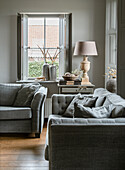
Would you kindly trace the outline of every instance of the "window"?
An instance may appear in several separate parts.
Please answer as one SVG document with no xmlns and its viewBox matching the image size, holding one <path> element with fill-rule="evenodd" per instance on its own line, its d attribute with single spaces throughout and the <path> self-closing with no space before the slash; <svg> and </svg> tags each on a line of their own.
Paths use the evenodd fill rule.
<svg viewBox="0 0 125 170">
<path fill-rule="evenodd" d="M 50 56 L 52 56 L 54 56 L 55 53 L 59 53 L 59 49 L 57 49 L 59 46 L 59 18 L 28 18 L 28 58 L 28 77 L 30 78 L 37 77 L 41 76 L 42 67 L 45 61 L 44 60 L 45 55 L 43 55 L 39 48 L 39 47 L 42 48 L 43 52 L 45 49 L 45 54 L 48 50 L 49 53 L 46 57 L 48 59 L 46 59 L 49 64 L 51 64 L 51 63 Z M 58 56 L 55 62 L 55 63 L 57 67 L 57 78 L 59 75 L 59 56 Z"/>
<path fill-rule="evenodd" d="M 106 42 L 105 59 L 105 72 L 109 72 L 107 70 L 108 67 L 115 68 L 116 68 L 117 62 L 117 0 L 106 0 Z M 105 81 L 107 81 L 106 79 Z"/>
<path fill-rule="evenodd" d="M 46 59 L 47 63 L 51 64 L 50 56 L 53 57 L 55 53 L 58 54 L 61 48 L 61 52 L 56 59 L 55 63 L 57 67 L 57 77 L 59 77 L 63 75 L 65 71 L 71 71 L 72 46 L 71 37 L 71 14 L 19 14 L 18 17 L 18 47 L 17 45 L 18 51 L 18 79 L 20 80 L 33 79 L 42 75 L 42 67 L 45 62 Z M 44 51 L 44 55 L 40 50 L 40 47 Z M 46 56 L 45 58 L 45 54 L 47 54 Z"/>
</svg>

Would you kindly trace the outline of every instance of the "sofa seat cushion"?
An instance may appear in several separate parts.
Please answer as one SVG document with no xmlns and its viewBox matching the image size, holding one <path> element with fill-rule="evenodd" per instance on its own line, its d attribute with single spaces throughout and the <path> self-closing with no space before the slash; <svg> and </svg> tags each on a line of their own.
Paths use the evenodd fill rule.
<svg viewBox="0 0 125 170">
<path fill-rule="evenodd" d="M 105 118 L 107 119 L 101 118 L 98 119 L 94 118 L 69 118 L 63 117 L 59 115 L 50 115 L 49 118 L 49 124 L 54 125 L 72 125 L 76 126 L 77 125 L 84 126 L 88 125 L 89 126 L 93 125 L 97 126 L 100 125 L 98 126 L 103 125 L 125 125 L 125 118 Z"/>
<path fill-rule="evenodd" d="M 0 106 L 0 120 L 7 120 L 22 119 L 28 119 L 32 118 L 32 115 L 31 108 L 27 107 L 14 107 L 4 106 Z"/>
</svg>

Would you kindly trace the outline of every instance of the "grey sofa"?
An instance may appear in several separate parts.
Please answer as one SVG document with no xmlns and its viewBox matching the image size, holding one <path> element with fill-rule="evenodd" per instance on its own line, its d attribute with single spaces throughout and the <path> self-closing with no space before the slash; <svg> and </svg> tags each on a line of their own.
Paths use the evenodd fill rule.
<svg viewBox="0 0 125 170">
<path fill-rule="evenodd" d="M 54 95 L 52 99 L 52 114 L 49 118 L 48 123 L 48 128 L 46 142 L 45 155 L 45 159 L 49 161 L 49 169 L 52 170 L 125 170 L 125 117 L 111 118 L 102 119 L 88 118 L 70 118 L 62 117 L 62 115 L 74 96 L 72 95 Z M 104 95 L 108 96 L 109 94 L 112 102 L 116 104 L 116 103 L 121 104 L 125 106 L 125 100 L 121 98 L 117 94 L 112 94 L 104 90 Z M 101 93 L 97 95 L 102 95 Z"/>
<path fill-rule="evenodd" d="M 38 91 L 34 94 L 31 104 L 31 107 L 14 107 L 13 104 L 16 97 L 17 93 L 20 89 L 21 88 L 21 84 L 2 84 L 1 82 L 0 87 L 0 133 L 35 133 L 35 137 L 40 137 L 40 134 L 42 130 L 44 121 L 44 103 L 46 98 L 47 92 L 47 88 L 43 87 L 40 87 Z"/>
</svg>

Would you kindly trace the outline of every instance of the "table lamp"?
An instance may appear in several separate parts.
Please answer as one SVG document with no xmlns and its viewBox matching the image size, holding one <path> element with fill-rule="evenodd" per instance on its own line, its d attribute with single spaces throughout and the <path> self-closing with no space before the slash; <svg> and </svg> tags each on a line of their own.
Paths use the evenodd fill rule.
<svg viewBox="0 0 125 170">
<path fill-rule="evenodd" d="M 88 60 L 88 56 L 93 56 L 97 55 L 97 51 L 95 42 L 93 41 L 80 41 L 76 42 L 76 43 L 74 51 L 74 55 L 78 55 L 76 56 L 80 55 L 84 56 L 83 61 L 81 63 L 81 70 L 83 70 L 83 75 L 81 85 L 91 85 L 91 83 L 89 81 L 89 77 L 87 73 L 89 71 L 90 67 L 90 62 Z"/>
</svg>

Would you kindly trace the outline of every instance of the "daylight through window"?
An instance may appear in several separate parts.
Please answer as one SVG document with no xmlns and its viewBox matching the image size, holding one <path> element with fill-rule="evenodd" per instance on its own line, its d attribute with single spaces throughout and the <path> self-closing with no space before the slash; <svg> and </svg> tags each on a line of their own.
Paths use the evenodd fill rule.
<svg viewBox="0 0 125 170">
<path fill-rule="evenodd" d="M 28 77 L 32 78 L 33 77 L 37 77 L 41 76 L 42 67 L 44 63 L 44 57 L 45 57 L 40 50 L 40 47 L 43 51 L 44 49 L 46 54 L 47 50 L 48 52 L 46 58 L 47 63 L 51 64 L 50 56 L 54 56 L 55 53 L 58 53 L 59 50 L 56 48 L 59 47 L 59 18 L 43 18 L 45 17 L 39 18 L 30 18 L 29 16 L 28 21 Z M 57 78 L 59 75 L 59 56 L 58 56 L 55 62 L 57 70 Z"/>
</svg>

